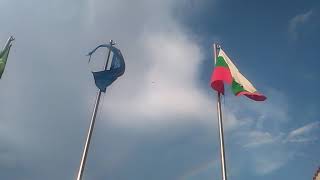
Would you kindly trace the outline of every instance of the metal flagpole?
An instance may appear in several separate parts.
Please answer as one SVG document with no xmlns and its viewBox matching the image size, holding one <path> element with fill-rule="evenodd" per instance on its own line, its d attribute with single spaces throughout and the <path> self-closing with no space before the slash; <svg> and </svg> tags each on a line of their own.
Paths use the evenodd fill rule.
<svg viewBox="0 0 320 180">
<path fill-rule="evenodd" d="M 221 94 L 219 91 L 217 94 L 217 103 L 218 121 L 219 131 L 220 147 L 221 165 L 222 176 L 222 180 L 227 180 L 226 159 L 225 161 L 225 157 L 224 143 L 223 126 L 222 118 L 221 101 Z M 214 47 L 214 60 L 216 64 L 217 58 L 217 48 L 220 48 L 220 46 L 214 43 L 213 45 Z"/>
<path fill-rule="evenodd" d="M 98 109 L 101 96 L 102 92 L 100 89 L 97 95 L 92 116 L 90 125 L 86 140 L 82 156 L 78 173 L 77 178 L 76 180 L 81 180 L 83 175 L 83 173 L 85 166 L 88 152 L 90 144 L 91 138 L 94 128 L 96 117 Z M 105 65 L 104 70 L 107 70 L 109 60 L 111 52 L 111 47 L 108 52 L 107 60 Z M 116 45 L 115 44 L 113 40 L 110 40 L 110 46 Z"/>
</svg>

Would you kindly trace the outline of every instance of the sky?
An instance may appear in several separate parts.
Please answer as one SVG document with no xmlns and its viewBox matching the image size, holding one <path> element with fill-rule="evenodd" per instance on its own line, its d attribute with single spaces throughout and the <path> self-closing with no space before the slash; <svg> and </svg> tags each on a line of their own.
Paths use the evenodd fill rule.
<svg viewBox="0 0 320 180">
<path fill-rule="evenodd" d="M 320 165 L 319 152 L 320 121 L 318 83 L 320 60 L 320 2 L 315 0 L 298 1 L 228 0 L 107 0 L 57 0 L 53 1 L 35 0 L 24 1 L 12 0 L 0 0 L 1 29 L 0 42 L 3 46 L 10 34 L 15 37 L 6 68 L 0 82 L 0 179 L 21 180 L 38 180 L 75 179 L 77 173 L 97 91 L 90 71 L 101 68 L 107 51 L 99 50 L 89 65 L 86 54 L 97 45 L 115 40 L 126 61 L 126 73 L 111 85 L 103 96 L 97 119 L 84 176 L 84 180 L 204 180 L 221 179 L 216 104 L 216 93 L 208 86 L 213 67 L 212 43 L 219 43 L 240 70 L 268 99 L 264 102 L 255 102 L 243 97 L 235 97 L 228 89 L 222 100 L 228 178 L 241 180 L 252 179 L 260 180 L 281 179 L 301 180 L 311 179 Z"/>
</svg>

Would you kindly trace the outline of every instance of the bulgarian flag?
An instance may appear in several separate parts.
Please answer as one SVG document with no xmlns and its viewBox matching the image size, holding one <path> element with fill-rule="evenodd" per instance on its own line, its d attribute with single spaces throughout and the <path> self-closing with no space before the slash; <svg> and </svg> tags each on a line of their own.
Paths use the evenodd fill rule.
<svg viewBox="0 0 320 180">
<path fill-rule="evenodd" d="M 215 67 L 211 77 L 211 87 L 218 92 L 224 94 L 224 83 L 230 84 L 232 88 L 232 92 L 237 96 L 244 95 L 253 100 L 258 101 L 263 101 L 267 98 L 265 96 L 257 92 L 256 88 L 241 74 L 237 68 L 223 50 L 220 47 L 218 57 L 216 58 Z"/>
</svg>

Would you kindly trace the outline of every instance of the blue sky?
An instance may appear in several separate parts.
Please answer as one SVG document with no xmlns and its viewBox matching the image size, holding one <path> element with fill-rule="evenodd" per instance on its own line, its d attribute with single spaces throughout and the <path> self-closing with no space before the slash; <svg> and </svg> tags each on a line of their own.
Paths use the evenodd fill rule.
<svg viewBox="0 0 320 180">
<path fill-rule="evenodd" d="M 212 42 L 218 42 L 242 72 L 269 99 L 261 104 L 242 97 L 238 98 L 228 92 L 223 99 L 223 106 L 227 162 L 229 179 L 290 179 L 295 180 L 310 179 L 320 164 L 318 154 L 320 150 L 319 139 L 319 96 L 318 92 L 320 33 L 320 3 L 316 1 L 286 1 L 184 0 L 180 1 L 166 0 L 107 0 L 57 0 L 53 1 L 33 0 L 26 2 L 15 0 L 1 0 L 0 5 L 1 28 L 0 41 L 3 45 L 10 34 L 16 37 L 5 72 L 0 82 L 0 179 L 37 180 L 74 179 L 78 169 L 82 150 L 97 90 L 90 72 L 101 64 L 106 53 L 99 51 L 92 64 L 88 64 L 85 54 L 97 45 L 114 39 L 125 57 L 127 68 L 125 74 L 109 88 L 103 98 L 93 138 L 85 174 L 86 180 L 144 180 L 203 180 L 220 179 L 220 166 L 215 93 L 208 86 L 213 65 Z"/>
</svg>

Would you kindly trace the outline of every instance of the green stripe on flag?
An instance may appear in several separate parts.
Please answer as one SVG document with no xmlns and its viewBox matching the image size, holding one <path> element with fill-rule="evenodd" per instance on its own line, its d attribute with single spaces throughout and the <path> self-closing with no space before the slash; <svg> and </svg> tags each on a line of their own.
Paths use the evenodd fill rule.
<svg viewBox="0 0 320 180">
<path fill-rule="evenodd" d="M 237 83 L 233 78 L 232 85 L 232 91 L 236 96 L 239 92 L 246 91 L 241 84 Z"/>
<path fill-rule="evenodd" d="M 215 66 L 217 67 L 220 66 L 224 67 L 228 67 L 228 64 L 227 64 L 222 56 L 218 56 Z"/>
</svg>

